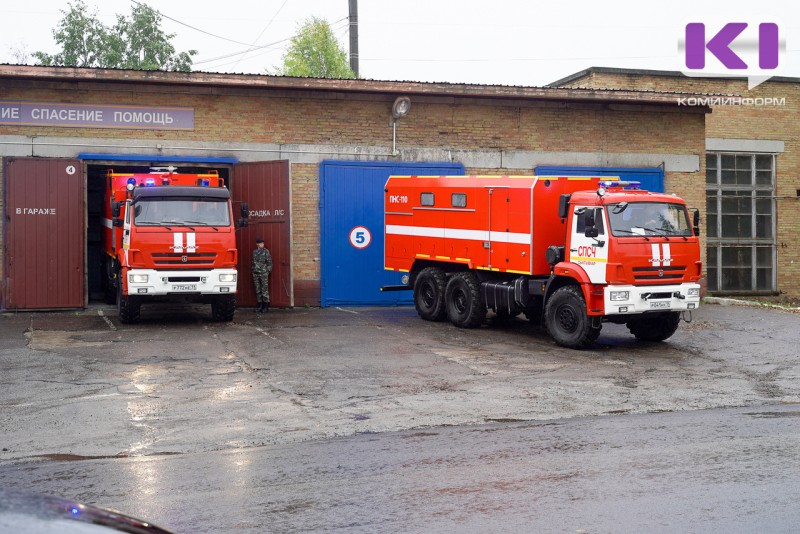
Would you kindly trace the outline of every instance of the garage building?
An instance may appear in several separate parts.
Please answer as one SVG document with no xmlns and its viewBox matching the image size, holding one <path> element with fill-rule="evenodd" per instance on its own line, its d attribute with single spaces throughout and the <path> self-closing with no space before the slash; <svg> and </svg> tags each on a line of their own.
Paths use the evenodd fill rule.
<svg viewBox="0 0 800 534">
<path fill-rule="evenodd" d="M 0 266 L 3 310 L 67 309 L 84 307 L 101 296 L 100 255 L 102 180 L 108 169 L 131 172 L 172 165 L 182 172 L 215 169 L 223 177 L 235 201 L 249 203 L 251 225 L 238 233 L 240 306 L 255 305 L 248 267 L 255 236 L 263 236 L 274 255 L 271 301 L 276 306 L 398 304 L 411 301 L 407 292 L 380 294 L 379 286 L 399 283 L 398 273 L 384 271 L 382 260 L 382 188 L 389 174 L 568 174 L 601 173 L 643 178 L 651 187 L 681 194 L 692 208 L 706 208 L 706 106 L 680 106 L 681 89 L 643 90 L 552 87 L 545 88 L 458 84 L 316 79 L 270 76 L 0 65 L 0 158 L 2 162 L 2 259 Z M 369 237 L 368 246 L 355 246 L 351 239 L 354 228 L 365 228 Z M 411 102 L 407 114 L 396 119 L 391 111 L 398 98 Z"/>
</svg>

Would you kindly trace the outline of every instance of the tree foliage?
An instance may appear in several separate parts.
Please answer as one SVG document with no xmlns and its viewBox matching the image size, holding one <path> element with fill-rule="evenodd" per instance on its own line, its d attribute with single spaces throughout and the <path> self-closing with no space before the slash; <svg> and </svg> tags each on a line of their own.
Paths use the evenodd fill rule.
<svg viewBox="0 0 800 534">
<path fill-rule="evenodd" d="M 176 34 L 165 34 L 161 28 L 162 17 L 158 12 L 143 4 L 134 5 L 128 17 L 117 15 L 117 22 L 111 29 L 98 20 L 96 8 L 90 12 L 83 0 L 76 0 L 68 3 L 69 10 L 61 12 L 64 16 L 53 31 L 53 37 L 62 50 L 52 55 L 39 51 L 32 55 L 42 65 L 157 70 L 191 71 L 192 57 L 197 54 L 196 50 L 177 53 L 172 43 Z"/>
<path fill-rule="evenodd" d="M 350 67 L 346 53 L 337 40 L 329 24 L 326 20 L 315 17 L 311 17 L 305 21 L 291 41 L 290 45 L 283 57 L 283 67 L 278 69 L 279 73 L 288 76 L 349 79 L 355 78 L 355 74 Z"/>
</svg>

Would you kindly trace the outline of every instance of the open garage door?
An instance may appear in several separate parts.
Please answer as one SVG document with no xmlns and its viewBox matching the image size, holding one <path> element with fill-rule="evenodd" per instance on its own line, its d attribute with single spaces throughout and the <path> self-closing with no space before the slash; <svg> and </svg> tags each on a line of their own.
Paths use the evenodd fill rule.
<svg viewBox="0 0 800 534">
<path fill-rule="evenodd" d="M 320 165 L 321 280 L 321 306 L 352 305 L 404 305 L 413 303 L 412 292 L 406 291 L 381 293 L 380 286 L 401 285 L 402 273 L 384 270 L 384 220 L 383 191 L 389 175 L 464 175 L 464 165 L 453 163 L 414 163 L 323 161 Z"/>
<path fill-rule="evenodd" d="M 234 216 L 238 219 L 241 202 L 247 202 L 250 212 L 248 227 L 237 230 L 237 247 L 239 251 L 237 301 L 239 306 L 253 306 L 257 305 L 251 271 L 252 252 L 255 248 L 256 237 L 262 237 L 273 258 L 273 270 L 270 280 L 270 301 L 273 306 L 285 307 L 293 306 L 293 295 L 291 265 L 290 216 L 290 170 L 289 161 L 279 161 L 244 163 L 234 165 L 230 186 L 234 212 Z"/>
<path fill-rule="evenodd" d="M 85 187 L 84 175 L 80 160 L 39 158 L 7 158 L 3 169 L 5 178 L 4 276 L 3 309 L 53 309 L 80 308 L 85 306 Z"/>
</svg>

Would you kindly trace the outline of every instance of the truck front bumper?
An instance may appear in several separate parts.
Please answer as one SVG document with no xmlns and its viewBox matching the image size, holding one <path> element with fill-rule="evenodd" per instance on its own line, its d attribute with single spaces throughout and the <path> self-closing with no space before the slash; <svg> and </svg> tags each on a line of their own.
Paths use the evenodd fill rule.
<svg viewBox="0 0 800 534">
<path fill-rule="evenodd" d="M 176 271 L 163 271 L 148 269 L 132 269 L 127 272 L 128 295 L 147 296 L 154 296 L 188 294 L 235 294 L 237 285 L 237 270 L 231 269 L 194 270 Z"/>
<path fill-rule="evenodd" d="M 604 287 L 604 302 L 606 315 L 615 315 L 636 314 L 648 312 L 662 312 L 692 310 L 699 308 L 700 298 L 700 285 L 695 283 L 685 283 L 670 285 L 648 286 L 618 285 Z"/>
</svg>

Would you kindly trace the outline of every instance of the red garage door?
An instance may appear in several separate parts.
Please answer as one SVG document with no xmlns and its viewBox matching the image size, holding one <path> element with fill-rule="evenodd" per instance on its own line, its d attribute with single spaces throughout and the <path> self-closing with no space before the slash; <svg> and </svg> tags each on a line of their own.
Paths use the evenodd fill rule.
<svg viewBox="0 0 800 534">
<path fill-rule="evenodd" d="M 3 161 L 6 193 L 4 235 L 4 274 L 3 309 L 50 309 L 79 308 L 85 306 L 85 222 L 86 216 L 84 175 L 80 161 L 67 159 L 21 158 L 8 158 Z"/>
<path fill-rule="evenodd" d="M 240 202 L 247 202 L 250 211 L 249 226 L 245 228 L 237 230 L 237 248 L 239 252 L 237 303 L 241 306 L 255 306 L 256 302 L 251 271 L 251 260 L 256 238 L 262 237 L 273 258 L 273 270 L 270 280 L 270 301 L 273 306 L 293 306 L 292 278 L 291 274 L 289 161 L 280 161 L 245 163 L 234 165 L 230 183 L 231 194 L 234 202 L 234 214 L 238 219 Z"/>
</svg>

